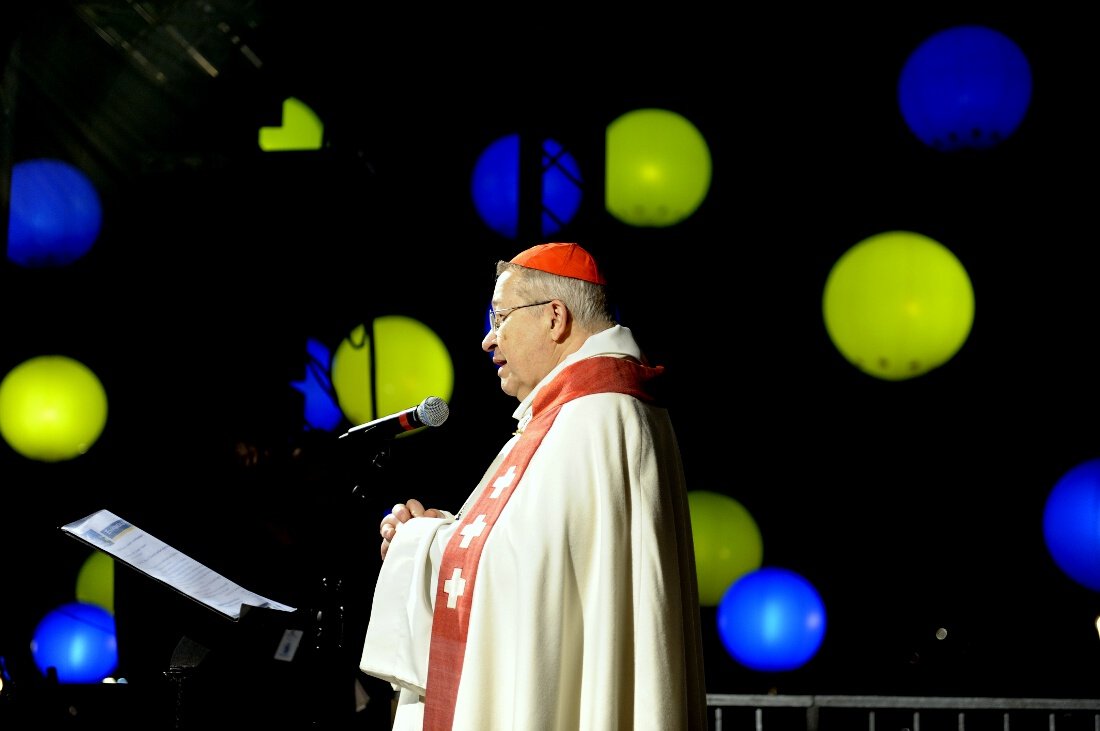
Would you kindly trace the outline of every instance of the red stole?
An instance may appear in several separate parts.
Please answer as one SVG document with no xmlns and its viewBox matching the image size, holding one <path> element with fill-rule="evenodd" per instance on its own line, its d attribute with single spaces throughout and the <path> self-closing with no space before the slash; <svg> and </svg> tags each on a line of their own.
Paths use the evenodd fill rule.
<svg viewBox="0 0 1100 731">
<path fill-rule="evenodd" d="M 443 554 L 435 600 L 425 703 L 424 729 L 431 731 L 451 730 L 466 645 L 470 612 L 480 556 L 488 534 L 523 475 L 528 464 L 565 403 L 580 396 L 608 392 L 623 393 L 648 401 L 653 400 L 644 389 L 644 383 L 662 372 L 664 367 L 648 367 L 626 359 L 611 357 L 592 357 L 569 366 L 539 392 L 532 405 L 533 417 L 493 478 L 461 520 L 458 529 L 449 540 Z"/>
</svg>

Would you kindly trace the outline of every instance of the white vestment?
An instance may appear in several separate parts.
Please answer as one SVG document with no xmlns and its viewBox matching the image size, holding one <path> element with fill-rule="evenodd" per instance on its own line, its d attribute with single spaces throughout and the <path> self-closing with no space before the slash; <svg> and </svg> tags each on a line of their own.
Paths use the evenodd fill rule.
<svg viewBox="0 0 1100 731">
<path fill-rule="evenodd" d="M 452 726 L 463 731 L 616 731 L 621 729 L 688 730 L 707 728 L 698 598 L 685 480 L 675 435 L 666 410 L 621 393 L 598 393 L 566 402 L 483 544 Z M 422 729 L 439 561 L 449 540 L 462 540 L 456 518 L 413 518 L 399 527 L 380 570 L 360 665 L 364 672 L 391 682 L 400 693 L 394 729 Z M 521 429 L 530 420 L 534 395 L 572 362 L 599 355 L 642 357 L 627 327 L 617 326 L 589 338 L 583 347 L 550 373 L 515 411 Z M 507 442 L 462 510 L 474 502 L 518 439 Z"/>
</svg>

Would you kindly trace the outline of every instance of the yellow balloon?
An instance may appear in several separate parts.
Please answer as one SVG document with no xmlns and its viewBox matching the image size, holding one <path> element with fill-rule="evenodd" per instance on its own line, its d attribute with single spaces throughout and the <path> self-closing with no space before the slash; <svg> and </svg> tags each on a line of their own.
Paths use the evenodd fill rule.
<svg viewBox="0 0 1100 731">
<path fill-rule="evenodd" d="M 676 224 L 691 216 L 701 204 L 709 190 L 712 172 L 712 160 L 706 141 L 693 124 L 677 113 L 662 109 L 647 108 L 631 111 L 614 120 L 606 129 L 605 193 L 607 210 L 620 221 L 638 227 L 664 227 Z"/>
<path fill-rule="evenodd" d="M 376 367 L 376 396 L 380 415 L 390 414 L 416 405 L 429 396 L 436 396 L 448 402 L 453 392 L 454 378 L 453 364 L 446 346 L 436 333 L 419 321 L 405 316 L 392 315 L 376 318 L 374 324 Z"/>
<path fill-rule="evenodd" d="M 376 318 L 373 322 L 373 348 L 364 324 L 357 326 L 337 348 L 333 356 L 331 370 L 332 383 L 341 411 L 353 423 L 362 423 L 415 406 L 429 396 L 436 396 L 446 401 L 452 396 L 454 382 L 453 364 L 446 346 L 436 333 L 419 321 L 405 316 L 391 315 Z M 377 400 L 377 414 L 372 403 Z M 372 349 L 374 358 L 372 378 Z"/>
<path fill-rule="evenodd" d="M 829 274 L 824 288 L 823 307 L 825 326 L 834 345 L 849 362 L 868 374 L 886 380 L 902 380 L 921 375 L 948 362 L 965 343 L 973 325 L 975 298 L 970 278 L 958 258 L 942 244 L 926 236 L 908 231 L 887 231 L 859 242 L 840 257 Z"/>
<path fill-rule="evenodd" d="M 282 125 L 277 127 L 262 127 L 259 132 L 259 147 L 266 152 L 277 151 L 316 150 L 322 148 L 324 126 L 313 110 L 300 100 L 294 97 L 289 97 L 284 100 L 282 112 Z"/>
<path fill-rule="evenodd" d="M 370 350 L 371 336 L 367 332 L 365 324 L 360 324 L 340 343 L 333 355 L 331 366 L 331 380 L 337 402 L 343 414 L 353 423 L 362 423 L 375 419 L 375 414 L 373 407 L 373 380 L 371 376 L 371 363 Z"/>
<path fill-rule="evenodd" d="M 112 614 L 114 613 L 114 561 L 109 555 L 100 551 L 95 551 L 84 562 L 78 574 L 75 595 L 77 600 L 102 607 Z"/>
<path fill-rule="evenodd" d="M 725 495 L 708 491 L 689 491 L 688 496 L 691 526 L 693 535 L 700 604 L 704 606 L 717 606 L 728 588 L 743 575 L 761 567 L 763 556 L 763 546 L 761 533 L 754 519 L 739 501 Z"/>
<path fill-rule="evenodd" d="M 12 369 L 0 383 L 0 434 L 14 450 L 28 458 L 46 462 L 56 462 L 74 458 L 87 452 L 103 432 L 107 416 L 107 399 L 105 391 L 97 376 L 83 364 L 66 356 L 49 355 L 31 358 Z"/>
</svg>

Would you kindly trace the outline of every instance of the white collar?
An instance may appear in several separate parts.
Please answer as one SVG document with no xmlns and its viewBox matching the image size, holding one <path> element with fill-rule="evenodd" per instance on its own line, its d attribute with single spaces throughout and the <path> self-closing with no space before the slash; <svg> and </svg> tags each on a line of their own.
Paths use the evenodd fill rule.
<svg viewBox="0 0 1100 731">
<path fill-rule="evenodd" d="M 568 356 L 545 376 L 520 403 L 513 413 L 518 422 L 517 431 L 521 433 L 533 416 L 531 408 L 533 401 L 540 390 L 551 381 L 565 368 L 578 361 L 596 356 L 631 357 L 644 362 L 644 357 L 629 328 L 617 324 L 607 329 L 589 336 L 578 350 Z"/>
</svg>

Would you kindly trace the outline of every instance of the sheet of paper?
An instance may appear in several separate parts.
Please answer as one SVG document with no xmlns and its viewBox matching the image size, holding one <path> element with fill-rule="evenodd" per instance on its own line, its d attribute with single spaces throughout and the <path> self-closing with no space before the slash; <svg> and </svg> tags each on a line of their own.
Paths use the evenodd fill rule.
<svg viewBox="0 0 1100 731">
<path fill-rule="evenodd" d="M 242 604 L 290 612 L 296 609 L 247 590 L 107 510 L 100 510 L 82 519 L 62 526 L 61 530 L 123 562 L 235 621 L 240 618 Z"/>
</svg>

